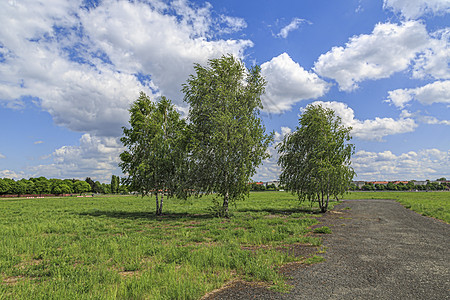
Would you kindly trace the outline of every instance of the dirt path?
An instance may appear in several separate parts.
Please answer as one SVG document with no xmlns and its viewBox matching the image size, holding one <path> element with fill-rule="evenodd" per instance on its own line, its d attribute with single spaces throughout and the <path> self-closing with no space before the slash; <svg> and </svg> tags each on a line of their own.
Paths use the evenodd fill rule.
<svg viewBox="0 0 450 300">
<path fill-rule="evenodd" d="M 450 299 L 450 225 L 417 214 L 390 200 L 356 200 L 346 201 L 324 216 L 322 220 L 325 225 L 329 225 L 333 233 L 324 237 L 324 246 L 328 247 L 325 262 L 311 266 L 286 269 L 285 274 L 290 277 L 289 283 L 294 286 L 289 294 L 276 293 L 265 288 L 242 283 L 238 283 L 211 296 L 207 299 L 428 299 Z"/>
</svg>

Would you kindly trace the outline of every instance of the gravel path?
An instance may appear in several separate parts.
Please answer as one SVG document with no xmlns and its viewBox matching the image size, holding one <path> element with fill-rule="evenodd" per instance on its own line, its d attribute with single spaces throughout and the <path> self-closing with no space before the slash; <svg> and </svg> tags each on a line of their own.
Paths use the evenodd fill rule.
<svg viewBox="0 0 450 300">
<path fill-rule="evenodd" d="M 286 268 L 283 272 L 290 278 L 289 283 L 294 286 L 288 295 L 270 291 L 263 287 L 246 283 L 238 282 L 227 288 L 210 295 L 205 299 L 428 299 L 450 299 L 450 225 L 433 219 L 424 217 L 406 209 L 397 202 L 389 200 L 355 200 L 345 202 L 323 216 L 321 226 L 328 225 L 334 233 L 324 236 L 324 245 L 327 249 L 325 262 L 306 267 Z"/>
</svg>

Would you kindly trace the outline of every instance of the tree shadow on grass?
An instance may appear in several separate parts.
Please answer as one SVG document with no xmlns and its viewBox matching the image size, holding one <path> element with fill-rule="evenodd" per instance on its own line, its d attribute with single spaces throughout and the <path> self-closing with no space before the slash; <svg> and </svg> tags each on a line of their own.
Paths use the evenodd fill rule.
<svg viewBox="0 0 450 300">
<path fill-rule="evenodd" d="M 318 208 L 311 208 L 299 207 L 301 208 L 282 209 L 264 208 L 258 209 L 254 209 L 246 208 L 236 209 L 237 212 L 257 212 L 255 213 L 262 212 L 266 212 L 270 214 L 277 215 L 275 214 L 284 215 L 290 215 L 296 213 L 301 213 L 315 215 L 320 215 L 321 213 L 320 209 Z"/>
<path fill-rule="evenodd" d="M 155 220 L 163 221 L 166 220 L 187 220 L 185 221 L 194 220 L 211 219 L 215 217 L 210 214 L 197 214 L 179 213 L 175 213 L 169 212 L 165 214 L 161 215 L 157 215 L 153 212 L 131 211 L 119 211 L 115 210 L 111 211 L 95 210 L 86 212 L 78 213 L 78 215 L 83 216 L 100 217 L 104 217 L 120 219 L 129 219 L 134 220 L 138 219 Z"/>
</svg>

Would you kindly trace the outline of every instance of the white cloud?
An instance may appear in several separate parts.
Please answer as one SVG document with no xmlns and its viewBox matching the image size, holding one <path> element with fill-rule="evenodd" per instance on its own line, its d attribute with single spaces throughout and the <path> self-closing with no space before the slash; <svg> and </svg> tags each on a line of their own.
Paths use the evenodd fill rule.
<svg viewBox="0 0 450 300">
<path fill-rule="evenodd" d="M 373 152 L 362 150 L 357 151 L 352 158 L 352 166 L 355 170 L 357 174 L 356 180 L 418 180 L 433 179 L 441 177 L 450 178 L 448 166 L 450 165 L 450 150 L 446 151 L 442 151 L 437 149 L 426 149 L 414 152 L 412 151 L 397 155 L 389 151 L 378 152 Z M 281 133 L 275 131 L 275 144 L 270 146 L 268 150 L 272 157 L 264 161 L 262 165 L 258 168 L 257 172 L 253 179 L 257 181 L 265 181 L 278 180 L 281 169 L 277 164 L 279 155 L 275 147 L 283 138 L 286 133 L 290 133 L 291 129 L 287 127 L 281 127 Z"/>
<path fill-rule="evenodd" d="M 6 157 L 6 156 L 0 153 L 0 159 L 5 159 Z"/>
<path fill-rule="evenodd" d="M 397 72 L 404 71 L 413 66 L 413 76 L 419 78 L 429 76 L 439 79 L 445 79 L 450 77 L 450 71 L 444 62 L 448 60 L 448 30 L 440 31 L 430 36 L 423 23 L 415 21 L 407 21 L 400 25 L 391 23 L 377 24 L 371 34 L 364 34 L 352 37 L 344 47 L 333 47 L 331 51 L 321 55 L 316 62 L 313 69 L 317 74 L 334 79 L 338 82 L 340 90 L 351 91 L 358 87 L 357 83 L 365 80 L 387 78 Z"/>
<path fill-rule="evenodd" d="M 284 137 L 292 132 L 292 130 L 291 128 L 282 126 L 281 129 L 281 133 L 275 131 L 274 134 L 274 140 L 275 144 L 277 144 L 282 141 L 283 141 Z"/>
<path fill-rule="evenodd" d="M 397 120 L 390 118 L 381 118 L 377 117 L 371 120 L 359 120 L 355 118 L 354 111 L 344 103 L 332 101 L 330 102 L 316 101 L 311 104 L 319 104 L 323 106 L 334 110 L 337 116 L 341 117 L 343 125 L 352 127 L 352 136 L 365 140 L 369 140 L 382 141 L 383 137 L 396 134 L 406 133 L 414 131 L 417 125 L 413 119 L 401 116 Z"/>
<path fill-rule="evenodd" d="M 88 176 L 95 180 L 106 182 L 110 179 L 111 174 L 121 174 L 118 168 L 119 158 L 119 154 L 125 150 L 117 138 L 107 137 L 98 137 L 88 134 L 84 134 L 80 139 L 80 144 L 77 146 L 64 146 L 55 150 L 50 157 L 54 162 L 50 164 L 34 166 L 27 169 L 27 173 L 32 177 L 46 176 L 48 178 L 74 178 L 83 179 Z"/>
<path fill-rule="evenodd" d="M 395 12 L 399 12 L 407 19 L 416 19 L 422 16 L 427 14 L 438 15 L 442 15 L 446 14 L 450 12 L 450 0 L 384 0 L 383 7 L 385 9 L 391 9 Z"/>
<path fill-rule="evenodd" d="M 402 110 L 401 115 L 400 113 L 401 118 L 412 118 L 416 120 L 418 122 L 431 125 L 450 125 L 450 120 L 440 120 L 435 117 L 426 115 L 422 115 L 420 111 L 412 112 L 411 112 L 407 110 Z"/>
<path fill-rule="evenodd" d="M 171 7 L 163 1 L 103 1 L 94 8 L 86 9 L 80 7 L 81 1 L 68 1 L 34 1 L 4 1 L 0 3 L 0 18 L 2 22 L 0 29 L 1 52 L 4 60 L 0 65 L 0 100 L 4 106 L 20 108 L 27 97 L 31 97 L 53 116 L 55 123 L 75 131 L 86 132 L 99 136 L 117 136 L 121 134 L 121 127 L 127 123 L 129 104 L 137 98 L 141 90 L 149 94 L 153 92 L 166 95 L 182 107 L 181 85 L 193 73 L 193 63 L 205 64 L 208 59 L 229 53 L 242 57 L 244 49 L 253 45 L 249 40 L 225 40 L 212 38 L 218 22 L 211 17 L 212 5 L 197 7 L 184 0 L 170 2 Z M 244 27 L 243 21 L 237 18 L 222 16 L 225 30 L 238 30 Z"/>
<path fill-rule="evenodd" d="M 398 155 L 394 154 L 390 151 L 379 152 L 379 153 L 360 150 L 352 157 L 352 165 L 356 172 L 358 180 L 423 180 L 428 179 L 433 180 L 440 177 L 450 177 L 448 166 L 450 165 L 450 151 L 443 151 L 436 149 L 427 149 L 416 152 L 412 151 Z"/>
<path fill-rule="evenodd" d="M 450 61 L 450 26 L 430 34 L 429 42 L 426 49 L 415 58 L 412 70 L 413 79 L 414 78 L 422 79 L 425 78 L 450 79 L 450 67 L 449 69 Z"/>
<path fill-rule="evenodd" d="M 19 180 L 23 178 L 30 178 L 30 176 L 27 176 L 23 173 L 25 172 L 18 172 L 18 173 L 12 170 L 0 170 L 0 178 L 7 178 L 17 180 Z"/>
<path fill-rule="evenodd" d="M 222 15 L 220 17 L 222 23 L 223 23 L 227 26 L 219 28 L 219 32 L 222 33 L 231 33 L 240 31 L 248 26 L 244 19 L 240 18 Z"/>
<path fill-rule="evenodd" d="M 287 53 L 283 53 L 269 61 L 262 64 L 261 69 L 262 74 L 266 79 L 268 83 L 266 89 L 266 93 L 262 99 L 265 111 L 276 113 L 280 113 L 291 109 L 294 104 L 302 100 L 309 99 L 315 99 L 324 95 L 328 90 L 330 85 L 318 77 L 315 73 L 307 71 L 297 63 L 293 61 Z"/>
<path fill-rule="evenodd" d="M 184 1 L 175 2 L 177 12 L 182 17 L 179 22 L 175 16 L 162 14 L 141 3 L 123 2 L 114 2 L 107 6 L 103 6 L 84 14 L 81 18 L 90 37 L 95 40 L 118 69 L 134 73 L 150 74 L 153 82 L 162 93 L 180 104 L 182 99 L 181 86 L 193 72 L 193 63 L 205 64 L 209 58 L 215 58 L 228 53 L 241 57 L 245 48 L 252 46 L 252 42 L 247 40 L 208 40 L 213 22 L 209 14 L 210 5 L 196 10 L 192 8 Z"/>
<path fill-rule="evenodd" d="M 393 103 L 396 107 L 402 108 L 409 102 L 416 100 L 425 105 L 430 105 L 434 103 L 443 103 L 450 104 L 450 80 L 445 81 L 438 81 L 428 84 L 424 86 L 410 89 L 398 89 L 388 92 L 388 97 L 387 102 Z"/>
<path fill-rule="evenodd" d="M 294 18 L 291 22 L 291 23 L 281 29 L 277 36 L 283 38 L 287 38 L 289 33 L 294 30 L 298 29 L 301 24 L 307 22 L 306 20 L 298 18 Z"/>
<path fill-rule="evenodd" d="M 35 141 L 34 144 L 42 144 L 45 142 L 41 141 Z"/>
<path fill-rule="evenodd" d="M 430 116 L 425 116 L 420 119 L 420 120 L 426 124 L 435 125 L 446 125 L 450 126 L 450 120 L 438 120 L 437 118 Z"/>
</svg>

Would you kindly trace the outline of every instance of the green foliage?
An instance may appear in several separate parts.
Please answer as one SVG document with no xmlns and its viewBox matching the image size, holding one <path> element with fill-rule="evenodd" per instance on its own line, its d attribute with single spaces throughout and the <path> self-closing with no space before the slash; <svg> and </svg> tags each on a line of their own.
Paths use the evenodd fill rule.
<svg viewBox="0 0 450 300">
<path fill-rule="evenodd" d="M 76 181 L 73 186 L 73 189 L 75 193 L 80 193 L 80 194 L 88 192 L 91 190 L 91 186 L 85 181 Z"/>
<path fill-rule="evenodd" d="M 111 177 L 111 181 L 110 185 L 111 193 L 114 194 L 118 194 L 119 192 L 120 185 L 120 181 L 119 176 L 113 175 Z"/>
<path fill-rule="evenodd" d="M 392 199 L 396 200 L 405 206 L 405 207 L 424 215 L 432 217 L 445 221 L 446 223 L 450 223 L 450 192 L 385 192 L 381 193 L 377 192 L 365 192 L 362 194 L 358 192 L 351 192 L 345 196 L 345 199 Z"/>
<path fill-rule="evenodd" d="M 132 105 L 130 109 L 130 122 L 131 128 L 123 128 L 124 137 L 120 139 L 127 149 L 120 155 L 121 161 L 120 166 L 127 176 L 124 181 L 132 190 L 137 191 L 143 195 L 156 194 L 156 210 L 158 214 L 162 214 L 162 206 L 163 196 L 161 196 L 161 205 L 158 200 L 158 191 L 162 191 L 169 196 L 177 195 L 181 197 L 186 195 L 187 157 L 187 144 L 188 134 L 185 122 L 169 100 L 162 96 L 156 105 L 150 100 L 148 96 L 141 92 L 140 96 Z"/>
<path fill-rule="evenodd" d="M 184 100 L 190 105 L 189 118 L 191 129 L 191 140 L 190 173 L 191 185 L 199 192 L 208 194 L 214 192 L 223 198 L 224 213 L 228 214 L 228 203 L 244 198 L 248 194 L 249 188 L 248 184 L 249 180 L 255 173 L 256 169 L 267 156 L 266 150 L 272 139 L 272 135 L 266 135 L 259 114 L 262 107 L 261 96 L 264 92 L 266 83 L 262 76 L 260 67 L 256 66 L 248 70 L 243 66 L 242 62 L 230 55 L 208 61 L 208 66 L 195 65 L 196 74 L 190 76 L 182 90 L 185 94 Z"/>
<path fill-rule="evenodd" d="M 314 229 L 313 231 L 314 233 L 325 234 L 331 234 L 332 232 L 330 228 L 326 226 L 322 226 L 324 227 L 319 227 Z"/>
<path fill-rule="evenodd" d="M 333 110 L 317 105 L 308 105 L 299 120 L 299 126 L 295 132 L 285 136 L 283 142 L 278 145 L 278 151 L 280 155 L 278 162 L 282 169 L 280 180 L 287 190 L 297 194 L 300 201 L 317 201 L 323 213 L 327 210 L 330 196 L 338 197 L 346 192 L 355 173 L 350 166 L 350 158 L 354 151 L 354 144 L 345 144 L 351 139 L 350 132 L 351 128 L 343 126 L 340 117 L 336 116 Z"/>
<path fill-rule="evenodd" d="M 309 265 L 310 264 L 319 263 L 325 261 L 325 258 L 319 255 L 313 255 L 315 256 L 306 259 L 304 263 Z"/>
<path fill-rule="evenodd" d="M 221 219 L 219 223 L 208 211 L 209 201 L 187 202 L 173 197 L 166 202 L 166 216 L 158 217 L 148 211 L 148 198 L 130 196 L 100 197 L 96 198 L 4 199 L 0 201 L 0 233 L 0 299 L 198 299 L 208 292 L 220 287 L 225 283 L 238 278 L 251 281 L 264 281 L 283 290 L 285 279 L 277 271 L 278 266 L 295 261 L 303 261 L 304 257 L 295 257 L 282 250 L 290 245 L 300 244 L 319 245 L 320 240 L 307 234 L 318 221 L 311 217 L 311 209 L 298 208 L 292 195 L 280 192 L 250 193 L 250 198 L 236 209 L 232 219 Z M 314 257 L 306 262 L 317 262 L 321 257 Z"/>
<path fill-rule="evenodd" d="M 91 186 L 91 190 L 89 191 L 93 192 L 94 190 L 95 183 L 94 182 L 90 177 L 88 177 L 84 180 Z"/>
<path fill-rule="evenodd" d="M 375 186 L 374 185 L 370 183 L 366 183 L 361 189 L 365 191 L 371 191 L 375 190 Z"/>
</svg>

